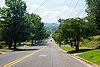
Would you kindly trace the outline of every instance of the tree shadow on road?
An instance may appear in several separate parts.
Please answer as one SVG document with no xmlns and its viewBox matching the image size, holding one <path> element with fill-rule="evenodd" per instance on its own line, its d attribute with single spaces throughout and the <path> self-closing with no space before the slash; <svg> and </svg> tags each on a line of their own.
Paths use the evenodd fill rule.
<svg viewBox="0 0 100 67">
<path fill-rule="evenodd" d="M 43 43 L 39 43 L 35 44 L 30 46 L 47 46 L 49 44 Z"/>
<path fill-rule="evenodd" d="M 17 51 L 29 51 L 40 50 L 35 48 L 36 49 L 26 49 L 28 48 L 22 49 L 18 48 L 16 49 L 12 49 L 10 50 Z M 31 47 L 38 46 L 45 46 L 49 45 L 45 42 L 39 42 L 41 43 L 37 43 L 33 45 L 30 45 L 30 47 L 33 46 Z"/>
<path fill-rule="evenodd" d="M 14 51 L 31 51 L 38 50 L 40 49 L 11 49 Z"/>
</svg>

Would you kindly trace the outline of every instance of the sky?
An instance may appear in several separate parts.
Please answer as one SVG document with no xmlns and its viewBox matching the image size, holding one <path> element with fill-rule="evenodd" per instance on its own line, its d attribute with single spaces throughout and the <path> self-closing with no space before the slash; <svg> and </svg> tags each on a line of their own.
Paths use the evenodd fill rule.
<svg viewBox="0 0 100 67">
<path fill-rule="evenodd" d="M 46 23 L 58 23 L 58 19 L 60 18 L 64 19 L 71 18 L 82 17 L 86 16 L 86 12 L 85 11 L 86 8 L 85 3 L 86 5 L 85 0 L 47 0 L 43 6 L 41 6 L 37 11 L 36 9 L 46 0 L 22 0 L 26 2 L 27 8 L 27 12 L 31 13 L 29 14 L 34 13 L 40 15 L 40 17 L 41 17 L 43 22 Z M 0 0 L 0 7 L 6 6 L 3 4 L 5 3 L 4 0 Z M 76 4 L 77 2 L 77 6 Z"/>
</svg>

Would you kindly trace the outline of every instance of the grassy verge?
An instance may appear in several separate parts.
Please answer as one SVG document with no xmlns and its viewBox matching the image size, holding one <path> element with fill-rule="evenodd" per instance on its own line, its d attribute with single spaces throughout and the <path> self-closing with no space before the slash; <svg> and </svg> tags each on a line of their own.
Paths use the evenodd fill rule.
<svg viewBox="0 0 100 67">
<path fill-rule="evenodd" d="M 99 36 L 95 36 L 91 37 L 93 36 L 89 37 L 88 36 L 88 40 L 87 38 L 82 40 L 80 43 L 81 48 L 82 47 L 95 48 L 99 48 L 100 46 L 100 34 Z"/>
<path fill-rule="evenodd" d="M 8 52 L 19 51 L 23 51 L 27 50 L 28 46 L 23 46 L 23 47 L 15 49 L 11 48 L 13 49 L 11 49 L 6 48 L 0 49 L 0 52 Z"/>
<path fill-rule="evenodd" d="M 70 51 L 75 50 L 75 49 L 69 46 L 61 46 L 62 49 L 66 51 Z"/>
<path fill-rule="evenodd" d="M 14 50 L 6 49 L 0 49 L 0 52 L 12 52 Z"/>
<path fill-rule="evenodd" d="M 30 46 L 31 44 L 30 40 L 29 42 L 22 42 L 21 44 L 27 45 Z"/>
<path fill-rule="evenodd" d="M 29 49 L 23 47 L 22 48 L 14 49 L 0 49 L 0 52 L 8 52 L 19 51 L 25 51 Z"/>
<path fill-rule="evenodd" d="M 96 64 L 100 66 L 100 49 L 96 49 L 98 50 L 93 50 L 85 52 L 83 52 L 82 54 L 78 54 L 76 55 L 87 60 Z"/>
<path fill-rule="evenodd" d="M 81 54 L 76 54 L 76 56 L 78 56 L 82 58 L 91 62 L 100 66 L 100 49 L 96 49 L 94 50 L 90 50 L 85 52 L 81 52 Z M 75 49 L 69 46 L 62 46 L 61 48 L 64 50 L 69 52 L 75 50 Z M 81 51 L 81 48 L 80 49 Z M 85 49 L 84 48 L 84 50 L 85 50 Z M 73 54 L 74 54 L 74 53 L 73 52 Z"/>
</svg>

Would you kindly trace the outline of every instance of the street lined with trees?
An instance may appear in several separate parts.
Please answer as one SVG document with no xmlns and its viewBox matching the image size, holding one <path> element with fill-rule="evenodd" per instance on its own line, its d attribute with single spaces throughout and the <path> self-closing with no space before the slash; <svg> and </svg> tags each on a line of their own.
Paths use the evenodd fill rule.
<svg viewBox="0 0 100 67">
<path fill-rule="evenodd" d="M 46 12 L 46 19 L 48 20 L 47 17 L 53 19 L 48 21 L 49 24 L 49 25 L 43 22 L 42 23 L 42 18 L 38 14 L 34 14 L 35 10 L 36 11 L 41 7 L 45 10 L 42 6 L 48 1 L 46 0 L 39 6 L 37 5 L 34 6 L 38 7 L 37 6 L 39 7 L 33 11 L 33 13 L 28 13 L 26 9 L 27 9 L 26 2 L 28 2 L 29 1 L 24 2 L 24 0 L 5 0 L 5 7 L 0 7 L 0 67 L 33 67 L 31 66 L 36 67 L 99 67 L 100 65 L 100 4 L 99 0 L 86 0 L 86 4 L 85 6 L 84 4 L 84 9 L 86 5 L 86 7 L 87 16 L 83 17 L 77 17 L 73 18 L 61 19 L 61 18 L 58 20 L 59 24 L 51 23 L 50 25 L 49 21 L 51 21 L 55 19 L 56 16 L 58 19 L 59 17 L 58 13 L 59 14 L 64 15 L 66 18 L 65 14 L 67 13 L 62 14 L 62 12 L 63 11 L 59 12 L 61 9 L 58 11 L 55 10 L 54 14 L 53 14 L 55 17 L 50 16 L 52 15 L 52 11 L 43 11 L 43 16 Z M 79 0 L 76 0 L 76 3 L 73 9 L 69 9 L 65 6 L 64 5 L 63 12 L 67 12 L 74 16 L 74 10 L 76 9 L 77 5 L 79 2 Z M 75 1 L 71 1 L 72 4 Z M 56 1 L 54 2 L 58 2 L 60 1 Z M 42 14 L 42 10 L 40 10 L 41 12 Z M 66 5 L 69 7 L 71 6 Z M 82 12 L 77 13 L 78 14 Z M 59 48 L 58 46 L 59 44 Z"/>
<path fill-rule="evenodd" d="M 61 38 L 61 40 L 59 40 L 60 42 L 65 41 L 67 45 L 68 42 L 71 46 L 75 46 L 77 51 L 79 48 L 79 43 L 82 39 L 87 37 L 93 34 L 94 32 L 95 34 L 96 29 L 94 23 L 86 22 L 85 19 L 77 18 L 70 18 L 72 19 L 67 19 L 62 22 L 59 27 L 59 29 L 55 35 L 54 33 L 54 39 L 56 40 L 57 39 Z M 57 36 L 58 35 L 58 38 L 56 37 L 55 36 Z M 58 34 L 59 33 L 59 36 Z"/>
<path fill-rule="evenodd" d="M 39 15 L 35 14 L 31 13 L 33 14 L 29 14 L 26 10 L 27 7 L 25 2 L 21 0 L 5 0 L 5 3 L 6 7 L 4 7 L 0 8 L 0 41 L 5 41 L 6 45 L 10 46 L 9 47 L 9 49 L 11 49 L 13 45 L 15 50 L 16 49 L 18 44 L 21 44 L 21 42 L 30 41 L 30 40 L 34 41 L 32 40 L 38 41 L 44 39 L 48 37 L 50 33 L 50 31 L 46 30 L 44 27 L 44 22 L 41 21 L 41 17 Z M 33 42 L 32 43 L 33 45 Z"/>
<path fill-rule="evenodd" d="M 70 44 L 73 48 L 73 46 L 77 49 L 75 50 L 79 50 L 80 42 L 81 41 L 85 38 L 87 38 L 91 36 L 93 36 L 100 35 L 100 17 L 99 13 L 100 15 L 100 10 L 99 5 L 100 7 L 100 2 L 97 0 L 86 0 L 87 10 L 86 8 L 87 16 L 86 17 L 80 18 L 79 17 L 75 18 L 69 18 L 62 21 L 61 20 L 60 18 L 58 21 L 59 23 L 60 21 L 60 26 L 59 27 L 55 34 L 54 33 L 53 37 L 55 40 L 55 41 L 59 43 L 59 44 L 61 48 L 61 44 Z"/>
</svg>

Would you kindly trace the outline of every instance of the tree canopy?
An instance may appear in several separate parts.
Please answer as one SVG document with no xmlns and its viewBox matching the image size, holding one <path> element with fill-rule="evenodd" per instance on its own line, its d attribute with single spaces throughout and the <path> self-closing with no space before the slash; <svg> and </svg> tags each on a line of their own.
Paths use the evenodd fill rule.
<svg viewBox="0 0 100 67">
<path fill-rule="evenodd" d="M 87 7 L 86 11 L 88 15 L 91 19 L 92 20 L 94 20 L 96 24 L 98 30 L 100 30 L 100 1 L 98 0 L 86 0 Z"/>
<path fill-rule="evenodd" d="M 100 35 L 100 4 L 99 0 L 86 0 L 86 1 L 87 9 L 86 7 L 87 16 L 83 18 L 71 18 L 63 20 L 61 18 L 57 21 L 61 23 L 60 24 L 59 28 L 55 34 L 53 36 L 54 39 L 58 42 L 60 43 L 63 42 L 66 44 L 71 44 L 69 45 L 73 46 L 73 43 L 76 48 L 77 51 L 79 48 L 79 42 L 83 39 L 87 37 L 96 35 Z M 59 41 L 59 39 L 61 39 L 60 42 Z"/>
<path fill-rule="evenodd" d="M 87 23 L 84 19 L 78 18 L 73 18 L 69 19 L 63 20 L 65 21 L 61 23 L 58 31 L 59 31 L 59 33 L 57 32 L 56 36 L 54 33 L 54 38 L 57 39 L 62 39 L 59 41 L 69 41 L 71 46 L 73 46 L 73 44 L 76 48 L 77 51 L 79 48 L 79 41 L 86 37 L 90 36 L 91 34 L 95 32 L 95 25 L 94 24 L 87 21 Z"/>
<path fill-rule="evenodd" d="M 6 42 L 7 45 L 9 45 L 9 49 L 11 49 L 12 45 L 14 45 L 14 49 L 16 49 L 18 44 L 16 43 L 20 43 L 23 42 L 27 40 L 30 40 L 30 38 L 33 42 L 33 38 L 35 40 L 41 40 L 48 37 L 50 33 L 44 28 L 44 24 L 41 20 L 41 17 L 39 15 L 35 14 L 31 13 L 33 14 L 29 14 L 26 10 L 27 7 L 25 2 L 22 0 L 5 0 L 5 3 L 6 7 L 0 8 L 0 39 Z"/>
</svg>

